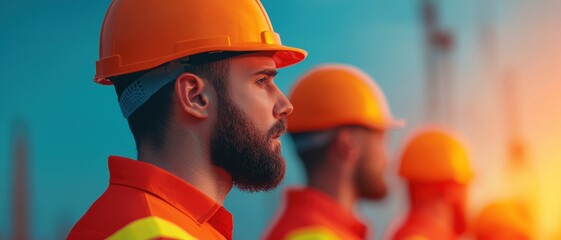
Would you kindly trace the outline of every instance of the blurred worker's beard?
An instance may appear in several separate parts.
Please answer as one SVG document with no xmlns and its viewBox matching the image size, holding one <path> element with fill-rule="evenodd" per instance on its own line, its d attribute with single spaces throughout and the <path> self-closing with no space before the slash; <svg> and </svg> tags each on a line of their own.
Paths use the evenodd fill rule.
<svg viewBox="0 0 561 240">
<path fill-rule="evenodd" d="M 358 168 L 357 171 L 357 181 L 358 193 L 360 198 L 372 200 L 379 200 L 385 198 L 387 194 L 387 190 L 386 183 L 384 177 L 384 172 L 378 173 L 369 172 L 364 168 Z"/>
<path fill-rule="evenodd" d="M 371 145 L 368 142 L 366 147 L 374 147 L 375 153 L 373 153 L 369 148 L 368 154 L 364 149 L 359 161 L 360 161 L 355 171 L 355 179 L 359 197 L 363 199 L 374 200 L 379 200 L 385 198 L 388 193 L 385 178 L 385 153 L 383 150 L 383 145 L 376 146 L 367 146 Z M 380 143 L 372 143 L 376 145 Z"/>
<path fill-rule="evenodd" d="M 243 191 L 251 192 L 272 190 L 282 182 L 285 174 L 285 161 L 281 154 L 281 144 L 272 146 L 273 136 L 282 133 L 286 130 L 286 121 L 283 119 L 275 123 L 267 133 L 261 133 L 243 111 L 232 104 L 230 100 L 224 96 L 219 96 L 219 101 L 218 118 L 214 134 L 211 140 L 211 157 L 213 164 L 226 170 L 231 176 L 234 186 Z"/>
</svg>

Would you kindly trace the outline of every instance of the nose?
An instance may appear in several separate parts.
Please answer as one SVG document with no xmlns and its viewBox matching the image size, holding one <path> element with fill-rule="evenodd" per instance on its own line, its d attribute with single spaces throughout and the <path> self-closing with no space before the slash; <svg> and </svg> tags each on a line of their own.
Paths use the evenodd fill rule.
<svg viewBox="0 0 561 240">
<path fill-rule="evenodd" d="M 285 95 L 278 88 L 276 88 L 278 95 L 277 100 L 274 107 L 273 112 L 274 117 L 278 119 L 287 117 L 289 115 L 293 112 L 293 106 Z"/>
</svg>

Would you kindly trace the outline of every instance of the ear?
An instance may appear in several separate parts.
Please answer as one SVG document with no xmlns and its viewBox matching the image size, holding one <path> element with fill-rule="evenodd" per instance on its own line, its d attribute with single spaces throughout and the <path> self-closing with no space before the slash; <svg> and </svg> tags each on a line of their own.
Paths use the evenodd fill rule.
<svg viewBox="0 0 561 240">
<path fill-rule="evenodd" d="M 350 129 L 343 128 L 343 129 L 338 130 L 337 135 L 335 139 L 334 145 L 335 149 L 341 160 L 346 164 L 350 164 L 354 165 L 358 160 L 360 156 L 360 146 L 357 141 L 356 137 Z"/>
<path fill-rule="evenodd" d="M 204 81 L 199 77 L 191 73 L 183 73 L 176 79 L 175 86 L 175 94 L 177 98 L 182 111 L 196 118 L 203 119 L 207 118 L 209 114 L 209 99 L 206 91 L 208 87 Z"/>
</svg>

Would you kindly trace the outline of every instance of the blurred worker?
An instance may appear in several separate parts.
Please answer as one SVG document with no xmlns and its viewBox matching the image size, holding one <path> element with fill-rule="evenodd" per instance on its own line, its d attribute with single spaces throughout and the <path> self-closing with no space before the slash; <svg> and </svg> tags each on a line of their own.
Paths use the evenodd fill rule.
<svg viewBox="0 0 561 240">
<path fill-rule="evenodd" d="M 532 239 L 533 233 L 533 226 L 531 222 L 529 211 L 523 207 L 523 205 L 513 201 L 500 201 L 487 205 L 477 217 L 475 221 L 473 230 L 475 238 L 478 240 L 493 240 L 497 239 L 520 240 L 528 240 Z"/>
<path fill-rule="evenodd" d="M 277 220 L 271 227 L 266 235 L 265 239 L 365 239 L 367 232 L 365 225 L 355 218 L 353 210 L 358 200 L 363 199 L 374 200 L 383 198 L 387 193 L 384 175 L 386 163 L 385 142 L 388 129 L 398 125 L 389 112 L 385 97 L 376 84 L 367 74 L 351 66 L 339 65 L 324 65 L 313 69 L 297 82 L 289 97 L 295 110 L 288 118 L 288 128 L 304 166 L 307 178 L 307 187 L 288 190 L 285 197 L 284 207 Z"/>
<path fill-rule="evenodd" d="M 175 0 L 165 1 L 143 0 L 114 0 L 107 11 L 101 32 L 100 53 L 95 79 L 98 84 L 114 84 L 123 115 L 127 119 L 138 150 L 138 161 L 127 158 L 114 156 L 109 157 L 110 184 L 107 190 L 90 208 L 70 232 L 69 239 L 232 239 L 232 215 L 221 205 L 233 186 L 249 192 L 273 189 L 284 177 L 285 163 L 281 153 L 279 137 L 285 130 L 285 119 L 292 111 L 292 106 L 273 81 L 278 68 L 294 64 L 305 58 L 306 51 L 281 45 L 279 34 L 274 32 L 262 4 L 254 0 L 225 1 L 213 0 Z"/>
<path fill-rule="evenodd" d="M 407 239 L 428 239 L 432 240 L 447 239 L 456 239 L 466 231 L 466 197 L 467 187 L 473 175 L 470 166 L 467 153 L 461 143 L 447 131 L 434 127 L 428 127 L 416 132 L 405 146 L 401 158 L 399 169 L 399 174 L 404 178 L 408 185 L 409 201 L 410 206 L 409 211 L 403 223 L 394 234 L 392 238 L 396 240 Z"/>
</svg>

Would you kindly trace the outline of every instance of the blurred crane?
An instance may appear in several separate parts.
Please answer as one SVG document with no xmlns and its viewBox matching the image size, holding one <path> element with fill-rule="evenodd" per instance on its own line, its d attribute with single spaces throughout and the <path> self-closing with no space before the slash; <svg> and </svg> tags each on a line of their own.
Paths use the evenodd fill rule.
<svg viewBox="0 0 561 240">
<path fill-rule="evenodd" d="M 453 68 L 451 54 L 454 43 L 454 38 L 451 32 L 443 30 L 439 25 L 438 15 L 434 0 L 423 0 L 422 10 L 427 50 L 426 54 L 427 58 L 426 64 L 426 96 L 427 98 L 425 111 L 426 115 L 425 120 L 433 122 L 435 121 L 440 122 L 449 123 L 453 120 L 452 118 L 454 103 L 453 83 L 452 68 Z"/>
<path fill-rule="evenodd" d="M 538 188 L 537 177 L 532 165 L 528 157 L 527 146 L 522 137 L 520 131 L 520 125 L 518 115 L 519 98 L 517 92 L 517 79 L 515 73 L 509 72 L 504 76 L 502 87 L 503 91 L 504 105 L 506 119 L 505 123 L 507 130 L 507 158 L 505 171 L 506 175 L 507 195 L 511 198 L 519 202 L 521 205 L 530 210 L 530 222 L 535 225 L 537 220 L 536 214 L 538 207 Z"/>
</svg>

